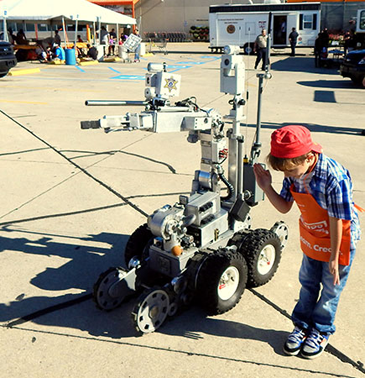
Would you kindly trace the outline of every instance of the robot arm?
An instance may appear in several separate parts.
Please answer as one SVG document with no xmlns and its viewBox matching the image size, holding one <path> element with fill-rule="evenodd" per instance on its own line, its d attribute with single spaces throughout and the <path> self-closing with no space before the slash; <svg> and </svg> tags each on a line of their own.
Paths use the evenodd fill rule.
<svg viewBox="0 0 365 378">
<path fill-rule="evenodd" d="M 248 205 L 253 206 L 263 199 L 263 194 L 257 187 L 253 173 L 253 165 L 260 152 L 259 130 L 260 122 L 256 132 L 255 151 L 251 155 L 251 159 L 244 163 L 242 154 L 244 139 L 240 131 L 242 122 L 245 118 L 243 111 L 246 102 L 245 97 L 245 64 L 237 46 L 225 46 L 225 54 L 221 57 L 220 82 L 220 91 L 234 96 L 229 103 L 233 106 L 229 114 L 224 117 L 233 125 L 224 135 L 222 116 L 214 109 L 203 110 L 197 105 L 193 97 L 171 104 L 170 99 L 175 96 L 179 95 L 181 79 L 180 75 L 168 73 L 166 64 L 148 64 L 145 80 L 145 101 L 86 101 L 87 106 L 100 106 L 104 105 L 113 106 L 145 106 L 144 110 L 140 112 L 129 112 L 124 115 L 112 116 L 106 116 L 96 121 L 81 121 L 81 129 L 96 128 L 103 128 L 105 132 L 141 130 L 157 133 L 189 131 L 188 141 L 192 143 L 200 141 L 202 154 L 200 170 L 196 171 L 192 186 L 192 193 L 206 190 L 216 192 L 220 190 L 219 183 L 223 182 L 228 188 L 228 195 L 222 199 L 227 207 L 235 205 L 233 212 L 238 220 L 245 218 L 248 211 Z M 228 178 L 225 177 L 222 165 L 228 158 Z"/>
<path fill-rule="evenodd" d="M 145 106 L 145 111 L 134 113 L 129 112 L 124 115 L 116 116 L 106 116 L 96 121 L 81 121 L 81 129 L 99 128 L 103 128 L 105 132 L 128 130 L 126 131 L 139 130 L 145 130 L 157 133 L 166 132 L 189 131 L 209 130 L 212 126 L 212 122 L 220 118 L 215 112 L 201 110 L 191 98 L 179 102 L 174 105 L 170 105 L 170 98 L 179 95 L 180 89 L 181 76 L 176 74 L 166 73 L 167 68 L 166 64 L 153 64 L 149 63 L 145 80 L 145 101 L 113 101 L 91 100 L 84 102 L 88 106 Z"/>
</svg>

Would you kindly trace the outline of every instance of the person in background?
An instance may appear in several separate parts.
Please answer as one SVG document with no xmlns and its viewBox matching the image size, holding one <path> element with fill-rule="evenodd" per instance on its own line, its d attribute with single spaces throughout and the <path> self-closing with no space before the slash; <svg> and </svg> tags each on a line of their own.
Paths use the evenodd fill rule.
<svg viewBox="0 0 365 378">
<path fill-rule="evenodd" d="M 52 61 L 53 57 L 53 54 L 52 49 L 50 45 L 48 45 L 45 50 L 47 57 L 47 62 L 48 62 Z"/>
<path fill-rule="evenodd" d="M 83 43 L 83 41 L 81 37 L 81 35 L 77 35 L 77 42 Z"/>
<path fill-rule="evenodd" d="M 315 41 L 314 51 L 315 59 L 315 66 L 316 68 L 321 66 L 321 62 L 320 61 L 322 49 L 321 33 L 319 33 Z"/>
<path fill-rule="evenodd" d="M 115 53 L 115 45 L 117 40 L 117 36 L 115 32 L 115 31 L 114 27 L 109 34 L 109 46 L 108 55 L 114 55 Z"/>
<path fill-rule="evenodd" d="M 128 36 L 123 34 L 122 33 L 119 41 L 119 45 L 123 45 L 128 38 Z"/>
<path fill-rule="evenodd" d="M 315 67 L 321 67 L 324 62 L 326 61 L 328 54 L 328 39 L 325 33 L 324 34 L 323 31 L 318 34 L 318 36 L 315 41 L 314 54 L 315 52 Z"/>
<path fill-rule="evenodd" d="M 344 36 L 344 53 L 345 55 L 349 52 L 353 50 L 355 47 L 354 37 L 354 33 L 352 29 L 348 31 L 347 31 Z"/>
<path fill-rule="evenodd" d="M 267 38 L 266 29 L 262 29 L 262 31 L 260 35 L 258 35 L 255 41 L 254 46 L 254 50 L 257 54 L 257 56 L 255 64 L 255 68 L 256 70 L 261 60 L 262 60 L 262 70 L 265 70 L 265 66 L 267 53 Z M 270 64 L 269 59 L 266 64 Z"/>
<path fill-rule="evenodd" d="M 298 32 L 297 32 L 295 27 L 293 27 L 291 33 L 289 35 L 289 40 L 291 48 L 291 56 L 295 56 L 295 48 L 297 44 L 297 41 L 299 36 Z"/>
<path fill-rule="evenodd" d="M 326 47 L 328 47 L 329 43 L 329 36 L 328 29 L 326 28 L 324 28 L 322 32 L 323 36 L 323 39 Z"/>
<path fill-rule="evenodd" d="M 16 39 L 16 43 L 19 45 L 24 45 L 28 44 L 28 41 L 23 30 L 24 29 L 20 29 L 17 34 Z"/>
<path fill-rule="evenodd" d="M 53 60 L 58 59 L 62 62 L 65 61 L 66 57 L 65 58 L 65 53 L 64 49 L 60 46 L 58 44 L 54 43 L 53 48 L 54 46 L 54 56 Z"/>
<path fill-rule="evenodd" d="M 88 51 L 87 53 L 87 57 L 89 57 L 93 59 L 93 60 L 97 60 L 98 53 L 96 48 L 94 46 L 90 46 L 90 44 L 87 44 Z"/>
<path fill-rule="evenodd" d="M 58 45 L 59 46 L 61 46 L 61 38 L 59 34 L 59 32 L 60 31 L 56 30 L 55 31 L 54 43 Z"/>
<path fill-rule="evenodd" d="M 37 57 L 41 64 L 42 63 L 47 63 L 48 61 L 48 57 L 46 52 L 41 44 L 38 44 L 35 50 Z"/>
<path fill-rule="evenodd" d="M 100 44 L 108 46 L 109 42 L 109 34 L 105 27 L 106 26 L 102 26 L 100 32 L 100 37 L 99 35 L 100 40 Z M 106 55 L 106 50 L 104 46 L 103 50 L 103 54 Z"/>
<path fill-rule="evenodd" d="M 135 63 L 140 62 L 140 44 L 138 44 L 137 49 L 136 47 L 134 61 Z M 139 37 L 139 33 L 138 29 L 134 29 L 136 30 L 132 33 L 135 35 L 138 37 Z"/>
<path fill-rule="evenodd" d="M 16 38 L 16 37 L 13 32 L 12 28 L 8 28 L 8 34 L 9 42 L 13 45 L 15 44 Z"/>
<path fill-rule="evenodd" d="M 16 40 L 16 36 L 12 33 L 12 29 L 10 28 L 9 27 L 7 34 L 9 43 L 13 45 L 15 44 Z M 0 33 L 0 40 L 5 40 L 6 36 L 2 30 Z"/>
</svg>

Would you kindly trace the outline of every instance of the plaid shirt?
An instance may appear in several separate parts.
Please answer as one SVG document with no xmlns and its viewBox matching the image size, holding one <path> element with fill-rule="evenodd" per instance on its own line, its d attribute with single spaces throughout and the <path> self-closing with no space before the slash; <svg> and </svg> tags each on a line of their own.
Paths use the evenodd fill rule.
<svg viewBox="0 0 365 378">
<path fill-rule="evenodd" d="M 317 164 L 310 174 L 298 179 L 288 177 L 284 178 L 283 185 L 280 195 L 289 202 L 294 200 L 290 192 L 291 185 L 294 184 L 295 191 L 301 193 L 307 193 L 311 194 L 320 206 L 327 211 L 330 217 L 334 217 L 338 219 L 351 220 L 351 237 L 352 243 L 360 238 L 361 233 L 359 220 L 357 211 L 352 198 L 352 183 L 349 171 L 340 164 L 334 160 L 329 158 L 323 154 L 320 154 Z"/>
</svg>

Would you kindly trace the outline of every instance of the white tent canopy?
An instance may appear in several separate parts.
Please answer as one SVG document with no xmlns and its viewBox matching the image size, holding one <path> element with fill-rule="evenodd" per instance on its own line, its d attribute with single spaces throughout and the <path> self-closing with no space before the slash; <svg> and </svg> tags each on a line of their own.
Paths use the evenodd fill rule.
<svg viewBox="0 0 365 378">
<path fill-rule="evenodd" d="M 92 22 L 97 22 L 105 24 L 132 25 L 136 24 L 136 20 L 132 18 L 91 3 L 86 0 L 0 0 L 0 17 L 5 16 L 7 20 L 32 21 L 54 21 L 64 19 Z"/>
</svg>

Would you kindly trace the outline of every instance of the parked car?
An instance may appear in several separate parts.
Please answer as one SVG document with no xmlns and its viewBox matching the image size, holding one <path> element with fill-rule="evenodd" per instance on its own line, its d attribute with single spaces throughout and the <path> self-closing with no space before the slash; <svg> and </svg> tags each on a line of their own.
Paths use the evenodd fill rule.
<svg viewBox="0 0 365 378">
<path fill-rule="evenodd" d="M 365 89 L 365 49 L 362 50 L 355 50 L 348 53 L 344 59 L 340 66 L 340 74 L 344 77 L 349 77 L 355 84 L 359 85 Z"/>
<path fill-rule="evenodd" d="M 15 67 L 17 63 L 17 62 L 12 46 L 9 42 L 4 41 L 0 41 L 0 78 L 6 76 L 11 68 Z"/>
</svg>

